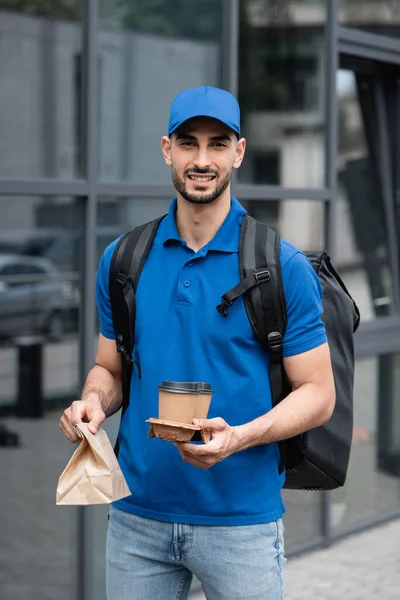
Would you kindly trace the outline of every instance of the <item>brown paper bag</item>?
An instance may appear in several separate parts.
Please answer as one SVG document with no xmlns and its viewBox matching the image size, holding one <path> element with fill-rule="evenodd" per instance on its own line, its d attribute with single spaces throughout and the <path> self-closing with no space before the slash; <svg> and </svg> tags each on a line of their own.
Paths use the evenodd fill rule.
<svg viewBox="0 0 400 600">
<path fill-rule="evenodd" d="M 95 435 L 90 432 L 87 423 L 80 423 L 76 428 L 82 440 L 61 475 L 58 483 L 56 505 L 85 505 L 110 503 L 131 494 L 119 465 L 108 437 L 105 431 L 100 427 Z"/>
</svg>

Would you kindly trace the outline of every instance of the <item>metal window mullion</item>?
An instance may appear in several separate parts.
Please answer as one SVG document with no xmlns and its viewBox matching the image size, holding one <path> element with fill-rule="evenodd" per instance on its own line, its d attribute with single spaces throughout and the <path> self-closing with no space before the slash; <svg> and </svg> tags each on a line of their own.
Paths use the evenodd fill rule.
<svg viewBox="0 0 400 600">
<path fill-rule="evenodd" d="M 278 199 L 285 199 L 314 200 L 323 201 L 331 198 L 331 193 L 329 189 L 325 188 L 293 188 L 255 184 L 232 183 L 234 194 L 243 198 L 251 200 Z M 97 194 L 103 196 L 126 197 L 157 198 L 163 199 L 169 198 L 176 193 L 172 185 L 154 184 L 139 184 L 132 182 L 98 182 L 96 188 Z"/>
<path fill-rule="evenodd" d="M 98 159 L 98 52 L 97 43 L 98 21 L 98 0 L 85 0 L 84 6 L 83 49 L 83 95 L 85 167 L 85 173 L 88 183 L 88 194 L 85 199 L 84 206 L 84 256 L 81 274 L 80 333 L 80 380 L 83 384 L 87 374 L 93 363 L 93 359 L 95 332 L 95 315 L 96 311 L 95 298 L 94 274 L 96 267 L 96 231 L 97 209 L 96 183 L 98 175 L 97 169 Z M 93 567 L 93 516 L 87 507 L 78 507 L 78 523 L 77 582 L 76 596 L 78 600 L 92 600 L 94 584 Z"/>
<path fill-rule="evenodd" d="M 223 0 L 223 25 L 221 45 L 221 59 L 220 63 L 221 69 L 221 87 L 231 92 L 234 96 L 238 97 L 239 87 L 239 29 L 240 25 L 239 20 L 239 4 L 240 0 Z M 235 184 L 238 178 L 238 171 L 232 168 L 231 184 Z"/>
<path fill-rule="evenodd" d="M 326 38 L 326 51 L 325 106 L 326 116 L 325 151 L 325 185 L 329 192 L 329 201 L 325 203 L 324 212 L 325 238 L 325 245 L 333 260 L 335 256 L 336 233 L 337 195 L 337 170 L 338 134 L 337 95 L 336 88 L 338 61 L 338 24 L 337 19 L 339 11 L 339 0 L 327 0 L 326 5 L 327 15 Z M 321 494 L 320 516 L 321 532 L 325 545 L 329 545 L 332 539 L 331 514 L 332 494 L 324 490 Z"/>
<path fill-rule="evenodd" d="M 334 261 L 335 255 L 337 211 L 337 165 L 338 143 L 338 117 L 337 94 L 337 71 L 339 62 L 338 45 L 338 26 L 337 17 L 339 9 L 339 4 L 338 0 L 327 1 L 326 70 L 326 83 L 325 106 L 326 115 L 325 156 L 325 186 L 329 190 L 331 203 L 325 203 L 325 247 Z"/>
<path fill-rule="evenodd" d="M 177 193 L 172 184 L 140 184 L 128 181 L 120 182 L 105 182 L 97 182 L 95 189 L 97 196 L 120 197 L 130 197 L 151 198 L 170 198 Z"/>
<path fill-rule="evenodd" d="M 341 53 L 362 58 L 393 64 L 400 64 L 400 42 L 395 39 L 376 34 L 371 33 L 353 28 L 339 26 L 337 30 L 339 47 Z"/>
<path fill-rule="evenodd" d="M 377 141 L 379 150 L 377 154 L 380 162 L 379 169 L 379 173 L 381 178 L 382 192 L 384 203 L 388 240 L 389 262 L 391 266 L 396 309 L 399 310 L 400 302 L 399 271 L 399 261 L 396 228 L 395 201 L 391 168 L 392 163 L 390 155 L 390 147 L 388 131 L 389 126 L 384 99 L 382 81 L 379 79 L 374 82 L 374 88 L 375 103 L 377 114 L 377 131 L 378 137 Z"/>
<path fill-rule="evenodd" d="M 400 352 L 400 318 L 397 316 L 391 316 L 389 317 L 384 317 L 374 320 L 365 322 L 361 321 L 359 329 L 354 339 L 355 343 L 355 352 L 357 358 L 368 356 L 374 356 L 380 354 L 388 354 Z"/>
<path fill-rule="evenodd" d="M 340 42 L 352 46 L 361 46 L 367 49 L 375 49 L 394 54 L 400 54 L 400 42 L 396 38 L 368 32 L 369 31 L 343 26 L 337 25 L 337 36 Z M 336 4 L 337 0 L 333 0 L 331 5 Z"/>
<path fill-rule="evenodd" d="M 84 180 L 75 180 L 69 181 L 61 180 L 39 179 L 12 180 L 0 178 L 0 201 L 2 196 L 58 196 L 62 195 L 69 196 L 82 196 L 88 194 L 89 188 L 88 183 Z"/>
<path fill-rule="evenodd" d="M 239 0 L 223 0 L 223 28 L 221 46 L 222 59 L 221 62 L 221 77 L 222 87 L 237 97 L 239 81 L 238 70 L 239 40 Z"/>
<path fill-rule="evenodd" d="M 397 229 L 400 222 L 400 220 L 398 217 L 400 209 L 400 78 L 397 78 L 396 83 L 395 113 L 396 117 L 396 123 L 394 132 L 395 138 L 395 155 L 393 163 L 395 189 L 396 221 L 397 225 Z"/>
<path fill-rule="evenodd" d="M 308 200 L 323 201 L 331 198 L 331 191 L 325 188 L 291 188 L 287 187 L 263 185 L 243 184 L 237 183 L 234 187 L 234 192 L 237 197 L 244 200 L 282 200 L 286 199 L 295 200 Z"/>
<path fill-rule="evenodd" d="M 359 45 L 340 40 L 339 45 L 340 53 L 370 60 L 373 60 L 390 64 L 400 64 L 400 53 L 380 48 Z"/>
</svg>

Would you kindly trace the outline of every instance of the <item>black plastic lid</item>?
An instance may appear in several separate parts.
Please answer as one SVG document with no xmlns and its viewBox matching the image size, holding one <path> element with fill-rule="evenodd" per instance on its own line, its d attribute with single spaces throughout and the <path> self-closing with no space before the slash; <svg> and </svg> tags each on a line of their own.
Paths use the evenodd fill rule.
<svg viewBox="0 0 400 600">
<path fill-rule="evenodd" d="M 198 382 L 198 389 L 200 392 L 201 393 L 213 393 L 213 391 L 211 388 L 211 384 L 207 382 Z"/>
<path fill-rule="evenodd" d="M 199 393 L 199 382 L 188 382 L 168 381 L 164 380 L 158 387 L 162 390 L 166 391 L 182 393 L 196 394 Z"/>
</svg>

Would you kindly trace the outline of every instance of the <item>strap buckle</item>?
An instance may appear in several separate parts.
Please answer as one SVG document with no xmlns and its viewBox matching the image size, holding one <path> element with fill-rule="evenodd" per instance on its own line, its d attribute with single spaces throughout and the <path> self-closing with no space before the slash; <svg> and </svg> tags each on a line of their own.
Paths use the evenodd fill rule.
<svg viewBox="0 0 400 600">
<path fill-rule="evenodd" d="M 256 280 L 257 284 L 258 285 L 262 283 L 267 282 L 271 280 L 271 276 L 269 270 L 263 270 L 265 271 L 254 272 L 253 274 Z"/>
<path fill-rule="evenodd" d="M 226 317 L 228 316 L 228 309 L 232 306 L 233 302 L 229 302 L 223 297 L 221 298 L 222 302 L 216 308 L 216 309 L 219 313 L 221 316 Z"/>
<path fill-rule="evenodd" d="M 124 288 L 126 284 L 128 281 L 127 277 L 124 274 L 120 273 L 119 272 L 117 279 L 116 278 L 116 282 L 120 287 Z"/>
<path fill-rule="evenodd" d="M 127 362 L 132 363 L 134 362 L 132 357 L 129 353 L 124 345 L 124 342 L 123 337 L 121 334 L 117 335 L 116 341 L 117 351 L 121 353 L 124 357 Z"/>
<path fill-rule="evenodd" d="M 278 332 L 275 331 L 268 334 L 268 341 L 269 347 L 273 352 L 280 350 L 282 347 L 282 335 Z"/>
</svg>

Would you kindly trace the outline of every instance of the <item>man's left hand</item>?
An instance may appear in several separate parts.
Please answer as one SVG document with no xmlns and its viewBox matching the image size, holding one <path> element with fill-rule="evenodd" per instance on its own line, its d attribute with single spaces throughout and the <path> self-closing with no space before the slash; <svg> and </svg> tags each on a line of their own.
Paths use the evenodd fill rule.
<svg viewBox="0 0 400 600">
<path fill-rule="evenodd" d="M 231 426 L 220 417 L 212 419 L 194 419 L 193 423 L 201 427 L 207 432 L 211 432 L 211 440 L 207 443 L 203 445 L 199 445 L 190 443 L 175 443 L 184 461 L 197 467 L 203 469 L 208 469 L 240 449 L 236 433 L 236 428 Z"/>
</svg>

